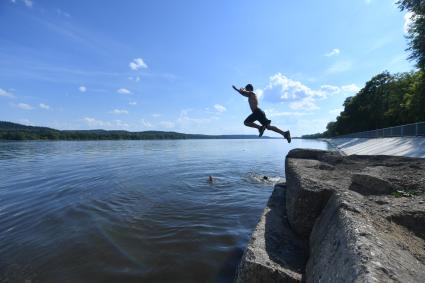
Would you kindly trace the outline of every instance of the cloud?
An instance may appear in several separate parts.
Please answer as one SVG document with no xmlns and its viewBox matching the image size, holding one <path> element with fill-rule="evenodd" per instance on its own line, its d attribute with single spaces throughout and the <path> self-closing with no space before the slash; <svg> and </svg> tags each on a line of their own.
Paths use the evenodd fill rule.
<svg viewBox="0 0 425 283">
<path fill-rule="evenodd" d="M 161 127 L 169 129 L 174 128 L 175 124 L 174 122 L 166 121 L 162 121 L 160 122 L 159 123 L 159 124 Z"/>
<path fill-rule="evenodd" d="M 10 92 L 7 91 L 0 88 L 0 97 L 14 97 L 14 95 Z"/>
<path fill-rule="evenodd" d="M 223 106 L 219 104 L 215 104 L 214 107 L 218 112 L 222 113 L 226 111 L 226 108 Z"/>
<path fill-rule="evenodd" d="M 291 116 L 300 116 L 311 115 L 311 113 L 307 112 L 286 111 L 281 112 L 274 110 L 276 109 L 270 108 L 272 109 L 266 109 L 265 111 L 269 117 L 274 117 Z"/>
<path fill-rule="evenodd" d="M 39 107 L 43 109 L 48 110 L 50 109 L 50 106 L 46 104 L 42 103 L 41 104 L 40 102 Z"/>
<path fill-rule="evenodd" d="M 291 79 L 280 73 L 277 73 L 269 78 L 269 84 L 262 90 L 263 92 L 264 99 L 273 102 L 290 102 L 289 105 L 292 110 L 302 110 L 309 111 L 318 109 L 320 108 L 316 105 L 316 101 L 325 99 L 332 95 L 335 95 L 344 92 L 353 92 L 358 91 L 359 88 L 354 84 L 342 86 L 341 87 L 327 84 L 328 85 L 323 85 L 316 89 L 313 89 L 305 85 L 301 82 Z"/>
<path fill-rule="evenodd" d="M 133 106 L 137 105 L 137 102 L 133 101 L 132 101 L 128 103 L 130 104 L 129 105 Z"/>
<path fill-rule="evenodd" d="M 371 0 L 365 0 L 366 5 L 367 4 L 369 4 L 373 1 Z"/>
<path fill-rule="evenodd" d="M 294 110 L 303 110 L 307 111 L 316 110 L 320 108 L 315 104 L 315 99 L 312 97 L 306 97 L 299 101 L 289 103 L 289 107 Z"/>
<path fill-rule="evenodd" d="M 352 84 L 348 84 L 350 85 L 345 85 L 341 87 L 342 91 L 345 92 L 358 93 L 360 91 L 360 87 L 356 86 L 358 85 Z"/>
<path fill-rule="evenodd" d="M 411 24 L 412 24 L 415 18 L 415 14 L 412 12 L 407 12 L 404 16 L 404 22 L 403 29 L 405 34 L 409 33 L 410 27 L 411 29 Z"/>
<path fill-rule="evenodd" d="M 337 62 L 336 62 L 327 69 L 327 73 L 330 74 L 346 72 L 352 68 L 352 63 L 349 61 L 339 61 Z"/>
<path fill-rule="evenodd" d="M 142 58 L 136 58 L 131 62 L 130 61 L 129 66 L 132 70 L 136 70 L 135 71 L 140 69 L 143 68 L 145 69 L 149 67 L 145 63 Z"/>
<path fill-rule="evenodd" d="M 31 8 L 33 5 L 33 1 L 31 0 L 23 0 L 23 3 L 29 8 Z"/>
<path fill-rule="evenodd" d="M 130 92 L 129 90 L 125 88 L 121 88 L 116 91 L 120 94 L 131 94 L 131 90 Z"/>
<path fill-rule="evenodd" d="M 154 113 L 153 115 L 152 113 L 152 117 L 157 118 L 162 116 L 162 115 L 158 113 Z"/>
<path fill-rule="evenodd" d="M 153 126 L 150 122 L 143 120 L 145 119 L 140 119 L 142 120 L 140 121 L 142 125 L 146 128 L 152 128 Z"/>
<path fill-rule="evenodd" d="M 87 91 L 87 88 L 85 86 L 81 86 L 78 88 L 80 92 L 84 92 L 83 93 Z"/>
<path fill-rule="evenodd" d="M 139 82 L 140 80 L 140 76 L 133 77 L 131 76 L 127 78 L 131 81 Z"/>
<path fill-rule="evenodd" d="M 120 120 L 108 121 L 104 121 L 100 120 L 90 117 L 86 117 L 82 119 L 84 123 L 88 126 L 92 128 L 95 127 L 99 128 L 100 127 L 107 129 L 126 129 L 130 126 L 128 124 Z"/>
<path fill-rule="evenodd" d="M 328 53 L 325 54 L 326 57 L 330 57 L 339 55 L 340 53 L 340 49 L 336 48 L 334 49 L 333 49 Z"/>
<path fill-rule="evenodd" d="M 128 114 L 128 111 L 123 109 L 115 109 L 109 112 L 110 114 L 121 115 L 126 114 L 124 115 Z"/>
<path fill-rule="evenodd" d="M 19 103 L 18 105 L 17 103 L 17 107 L 23 110 L 32 110 L 33 108 L 31 105 L 23 103 Z"/>
<path fill-rule="evenodd" d="M 59 16 L 63 16 L 67 18 L 70 18 L 71 17 L 70 14 L 60 9 L 56 9 L 56 11 Z"/>
<path fill-rule="evenodd" d="M 337 109 L 330 110 L 329 113 L 332 114 L 339 114 L 345 109 L 343 108 L 335 108 Z"/>
</svg>

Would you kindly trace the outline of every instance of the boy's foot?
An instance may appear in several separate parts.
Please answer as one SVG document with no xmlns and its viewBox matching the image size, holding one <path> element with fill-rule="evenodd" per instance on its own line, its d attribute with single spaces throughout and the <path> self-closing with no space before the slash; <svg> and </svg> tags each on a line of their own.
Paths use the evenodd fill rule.
<svg viewBox="0 0 425 283">
<path fill-rule="evenodd" d="M 284 138 L 289 142 L 287 143 L 291 143 L 291 137 L 289 129 L 288 131 L 284 132 Z"/>
<path fill-rule="evenodd" d="M 264 132 L 266 128 L 267 127 L 263 125 L 258 129 L 259 131 L 259 137 L 262 137 Z"/>
</svg>

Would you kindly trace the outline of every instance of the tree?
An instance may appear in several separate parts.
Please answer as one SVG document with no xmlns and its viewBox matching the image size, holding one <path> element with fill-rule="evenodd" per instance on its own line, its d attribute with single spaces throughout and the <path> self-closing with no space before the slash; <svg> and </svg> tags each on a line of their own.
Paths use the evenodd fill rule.
<svg viewBox="0 0 425 283">
<path fill-rule="evenodd" d="M 409 47 L 408 49 L 411 53 L 409 59 L 417 61 L 417 65 L 420 70 L 425 71 L 425 0 L 399 0 L 397 3 L 402 11 L 408 11 L 412 13 L 412 22 L 409 29 L 407 38 L 409 39 Z"/>
</svg>

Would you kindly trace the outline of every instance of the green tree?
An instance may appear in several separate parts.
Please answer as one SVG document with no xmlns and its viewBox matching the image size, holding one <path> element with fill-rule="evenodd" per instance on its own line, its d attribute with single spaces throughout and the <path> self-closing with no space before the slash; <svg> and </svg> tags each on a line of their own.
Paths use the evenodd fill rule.
<svg viewBox="0 0 425 283">
<path fill-rule="evenodd" d="M 413 60 L 417 61 L 417 66 L 423 71 L 425 71 L 425 0 L 399 0 L 397 3 L 402 11 L 408 11 L 413 13 L 412 18 L 412 23 L 408 32 L 409 46 L 408 50 L 411 52 L 409 58 Z"/>
</svg>

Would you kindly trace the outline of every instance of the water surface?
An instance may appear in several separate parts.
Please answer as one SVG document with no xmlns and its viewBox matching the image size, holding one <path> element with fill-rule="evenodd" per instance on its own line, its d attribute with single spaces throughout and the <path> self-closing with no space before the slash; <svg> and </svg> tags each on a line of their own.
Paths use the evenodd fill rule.
<svg viewBox="0 0 425 283">
<path fill-rule="evenodd" d="M 319 141 L 294 140 L 290 146 L 282 140 L 191 140 L 155 141 L 0 142 L 0 282 L 231 282 L 244 249 L 272 190 L 273 183 L 284 177 L 284 158 L 289 149 L 297 147 L 327 149 L 327 144 Z M 213 175 L 214 183 L 208 183 L 208 175 Z M 263 180 L 262 176 L 269 176 L 269 181 Z"/>
</svg>

